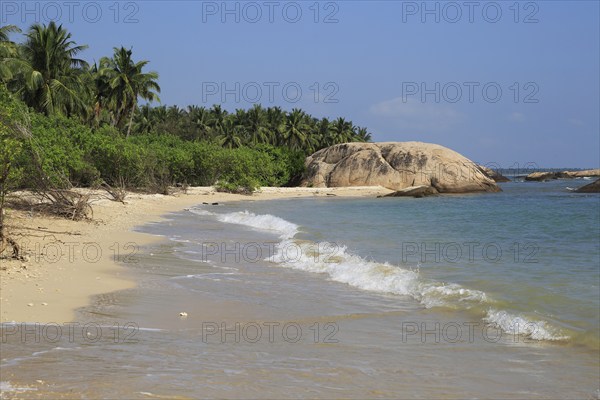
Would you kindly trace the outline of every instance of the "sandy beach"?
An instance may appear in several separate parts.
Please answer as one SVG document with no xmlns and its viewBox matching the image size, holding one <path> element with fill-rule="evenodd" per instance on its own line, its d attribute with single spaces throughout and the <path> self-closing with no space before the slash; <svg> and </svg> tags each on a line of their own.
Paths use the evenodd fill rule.
<svg viewBox="0 0 600 400">
<path fill-rule="evenodd" d="M 160 220 L 162 215 L 202 203 L 220 203 L 236 201 L 254 201 L 306 197 L 370 197 L 390 193 L 390 190 L 380 187 L 321 188 L 262 188 L 251 196 L 221 193 L 210 187 L 194 187 L 184 193 L 170 196 L 130 193 L 124 203 L 110 201 L 102 191 L 93 194 L 93 219 L 89 221 L 71 221 L 29 212 L 8 210 L 8 228 L 23 250 L 27 261 L 0 259 L 0 322 L 19 322 L 60 323 L 74 321 L 76 308 L 87 305 L 92 296 L 133 287 L 135 283 L 126 270 L 118 261 L 145 245 L 161 239 L 153 236 L 132 231 L 133 227 Z"/>
<path fill-rule="evenodd" d="M 584 303 L 595 288 L 572 280 L 585 272 L 560 277 L 578 285 L 582 300 L 545 297 L 541 304 L 527 298 L 532 282 L 511 283 L 522 296 L 519 301 L 496 306 L 503 298 L 495 288 L 507 284 L 522 272 L 565 268 L 550 247 L 574 248 L 562 233 L 538 252 L 539 263 L 516 262 L 504 238 L 523 216 L 514 212 L 514 199 L 524 191 L 537 198 L 525 207 L 535 208 L 544 203 L 546 221 L 575 200 L 587 209 L 567 218 L 585 222 L 597 199 L 561 194 L 561 204 L 556 204 L 562 184 L 554 181 L 550 194 L 540 194 L 536 185 L 508 182 L 502 195 L 448 196 L 426 199 L 376 199 L 387 190 L 378 187 L 333 189 L 299 188 L 264 188 L 252 197 L 219 193 L 210 188 L 195 188 L 173 196 L 130 194 L 123 205 L 95 194 L 93 221 L 74 222 L 11 211 L 9 219 L 13 234 L 27 252 L 28 262 L 1 262 L 3 327 L 1 398 L 400 398 L 550 398 L 556 393 L 565 398 L 595 398 L 597 386 L 597 344 L 592 318 L 582 322 L 587 336 L 577 336 L 575 331 L 555 331 L 555 319 L 540 320 L 523 310 L 574 303 L 585 318 L 598 308 Z M 450 252 L 439 263 L 429 257 L 415 273 L 416 255 L 402 259 L 403 243 L 424 243 L 431 254 L 433 241 L 451 243 L 474 240 L 497 244 L 508 252 L 499 264 L 474 254 L 474 261 L 449 262 Z M 491 201 L 498 216 L 514 215 L 512 224 L 499 225 L 498 231 L 486 229 Z M 517 335 L 505 321 L 528 317 L 531 331 Z M 465 214 L 481 224 L 465 224 Z M 564 226 L 560 217 L 554 225 Z"/>
</svg>

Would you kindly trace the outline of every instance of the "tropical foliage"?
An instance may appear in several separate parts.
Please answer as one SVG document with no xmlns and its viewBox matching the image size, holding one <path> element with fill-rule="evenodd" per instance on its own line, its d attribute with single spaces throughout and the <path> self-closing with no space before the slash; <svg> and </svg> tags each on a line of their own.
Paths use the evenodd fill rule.
<svg viewBox="0 0 600 400">
<path fill-rule="evenodd" d="M 156 192 L 164 192 L 166 187 L 178 184 L 204 186 L 216 185 L 232 191 L 248 191 L 260 186 L 283 186 L 294 182 L 302 173 L 305 154 L 282 147 L 259 145 L 254 148 L 244 147 L 229 149 L 209 141 L 189 141 L 173 135 L 149 133 L 139 134 L 128 138 L 115 128 L 107 125 L 95 130 L 71 118 L 59 115 L 48 116 L 38 113 L 27 113 L 26 108 L 11 96 L 0 84 L 0 192 L 9 182 L 12 188 L 26 188 L 42 172 L 44 177 L 58 184 L 65 176 L 74 186 L 91 187 L 104 183 L 118 185 L 123 182 L 131 189 L 144 189 Z M 27 126 L 28 137 L 19 134 L 19 126 Z M 31 163 L 31 154 L 36 154 L 39 163 Z M 10 173 L 10 179 L 1 179 Z"/>
<path fill-rule="evenodd" d="M 218 104 L 209 108 L 194 106 L 183 109 L 176 106 L 167 107 L 165 106 L 151 107 L 145 104 L 133 118 L 133 133 L 138 134 L 156 132 L 172 134 L 188 140 L 204 140 L 216 142 L 226 148 L 251 147 L 261 144 L 284 147 L 310 154 L 318 150 L 338 143 L 371 141 L 371 136 L 365 128 L 356 127 L 342 117 L 330 122 L 327 118 L 319 119 L 315 118 L 298 109 L 287 112 L 278 107 L 264 108 L 258 104 L 247 110 L 238 109 L 233 113 L 229 113 Z"/>
<path fill-rule="evenodd" d="M 277 107 L 264 108 L 257 104 L 247 110 L 240 109 L 230 112 L 217 104 L 207 108 L 193 105 L 186 108 L 150 105 L 160 101 L 159 74 L 148 69 L 150 61 L 136 60 L 132 50 L 124 47 L 114 48 L 113 54 L 90 66 L 80 55 L 88 46 L 78 44 L 64 27 L 51 22 L 47 25 L 34 24 L 23 35 L 21 41 L 11 41 L 11 36 L 21 33 L 17 27 L 9 25 L 0 28 L 0 87 L 3 102 L 24 105 L 29 109 L 33 141 L 42 149 L 43 167 L 67 175 L 76 185 L 90 185 L 102 181 L 110 183 L 125 182 L 134 188 L 149 187 L 158 182 L 205 185 L 220 184 L 224 189 L 253 188 L 259 185 L 287 185 L 296 183 L 302 172 L 304 158 L 315 151 L 338 143 L 371 140 L 370 132 L 344 119 L 316 118 L 299 109 L 287 111 Z M 17 163 L 22 176 L 19 185 L 26 187 L 28 170 L 26 156 Z"/>
</svg>

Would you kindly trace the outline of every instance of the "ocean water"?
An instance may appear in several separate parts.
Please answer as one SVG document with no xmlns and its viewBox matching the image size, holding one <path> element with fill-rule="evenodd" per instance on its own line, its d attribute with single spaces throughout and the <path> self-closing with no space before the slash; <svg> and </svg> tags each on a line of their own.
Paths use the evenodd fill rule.
<svg viewBox="0 0 600 400">
<path fill-rule="evenodd" d="M 406 198 L 355 199 L 340 198 L 296 199 L 234 203 L 216 206 L 201 205 L 168 216 L 167 221 L 138 228 L 142 231 L 164 237 L 164 241 L 135 255 L 125 266 L 140 284 L 134 289 L 98 296 L 93 305 L 80 310 L 73 335 L 52 335 L 48 327 L 35 342 L 36 326 L 3 326 L 2 366 L 2 396 L 34 397 L 191 398 L 600 398 L 600 196 L 573 193 L 565 188 L 581 181 L 513 182 L 504 184 L 500 194 L 457 195 L 418 199 Z M 22 332 L 30 329 L 29 340 L 23 340 Z"/>
</svg>

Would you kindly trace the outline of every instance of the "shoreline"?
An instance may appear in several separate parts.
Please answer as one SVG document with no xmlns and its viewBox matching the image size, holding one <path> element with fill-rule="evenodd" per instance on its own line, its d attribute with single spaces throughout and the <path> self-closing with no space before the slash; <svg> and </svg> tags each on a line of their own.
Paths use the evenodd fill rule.
<svg viewBox="0 0 600 400">
<path fill-rule="evenodd" d="M 22 248 L 27 261 L 1 259 L 0 270 L 0 323 L 12 322 L 45 323 L 66 323 L 75 321 L 76 310 L 89 304 L 94 296 L 134 287 L 137 283 L 119 261 L 138 248 L 160 241 L 158 237 L 133 231 L 135 227 L 162 220 L 163 216 L 204 202 L 217 203 L 303 198 L 372 197 L 393 192 L 385 188 L 376 186 L 371 187 L 321 188 L 264 188 L 252 195 L 242 195 L 217 192 L 213 187 L 192 187 L 185 193 L 170 196 L 129 193 L 124 204 L 108 200 L 103 191 L 94 191 L 93 216 L 92 221 L 72 221 L 24 211 L 10 210 L 7 214 L 9 232 Z"/>
<path fill-rule="evenodd" d="M 525 320 L 537 304 L 521 306 L 530 295 L 519 296 L 514 307 L 493 294 L 496 264 L 477 262 L 463 269 L 464 277 L 476 270 L 480 284 L 471 285 L 461 279 L 437 280 L 450 270 L 440 266 L 439 274 L 423 278 L 409 274 L 393 274 L 381 263 L 393 258 L 383 250 L 391 248 L 388 240 L 452 240 L 462 221 L 463 200 L 449 197 L 444 205 L 410 200 L 402 204 L 358 196 L 371 190 L 354 191 L 355 198 L 342 196 L 340 190 L 266 189 L 256 197 L 213 194 L 196 188 L 176 197 L 131 195 L 128 205 L 105 201 L 94 203 L 98 223 L 85 223 L 87 231 L 76 227 L 65 241 L 88 240 L 88 234 L 104 247 L 119 239 L 121 227 L 134 227 L 134 234 L 124 229 L 123 238 L 142 245 L 137 264 L 111 263 L 112 250 L 105 256 L 114 270 L 104 272 L 135 288 L 80 298 L 76 306 L 73 334 L 62 325 L 60 340 L 54 341 L 52 324 L 3 325 L 7 338 L 3 353 L 3 388 L 9 397 L 72 397 L 81 392 L 92 397 L 257 397 L 268 396 L 281 398 L 310 386 L 315 397 L 389 398 L 401 392 L 417 397 L 438 397 L 449 384 L 455 397 L 506 397 L 506 381 L 516 393 L 533 393 L 542 398 L 559 392 L 587 398 L 597 390 L 597 349 L 578 337 L 565 342 L 534 336 L 540 328 L 552 330 L 564 317 Z M 223 257 L 218 252 L 201 259 L 205 243 L 268 243 L 293 229 L 281 220 L 297 225 L 302 234 L 292 241 L 299 246 L 336 241 L 349 247 L 349 252 L 336 253 L 340 260 L 327 271 L 321 269 L 318 261 L 303 263 L 301 269 L 285 263 L 271 265 L 263 255 L 256 264 Z M 519 219 L 518 212 L 503 231 L 479 234 L 478 241 L 511 245 L 500 240 Z M 473 221 L 486 221 L 488 199 L 482 196 L 471 203 Z M 442 214 L 452 216 L 441 226 L 429 224 L 420 229 L 421 211 L 432 214 L 428 221 L 437 221 Z M 491 295 L 490 302 L 480 302 L 468 292 L 456 295 L 461 288 Z M 497 207 L 500 216 L 513 208 L 513 198 L 505 198 Z M 413 294 L 432 293 L 433 307 L 427 308 Z M 511 255 L 500 265 L 519 274 L 520 267 Z M 468 227 L 457 235 L 468 241 L 482 229 Z M 522 335 L 510 330 L 511 323 L 533 327 Z M 472 386 L 473 378 L 480 379 L 480 370 L 490 377 L 484 386 Z M 188 212 L 196 204 L 219 202 L 222 206 L 198 206 L 199 217 Z M 85 329 L 86 324 L 101 327 L 101 335 Z M 247 218 L 238 211 L 247 210 L 260 218 Z M 436 307 L 436 298 L 448 303 L 452 307 Z M 44 223 L 46 230 L 61 231 L 61 227 Z M 78 267 L 96 268 L 96 264 L 76 263 Z M 572 215 L 586 217 L 588 207 Z M 254 231 L 251 227 L 270 227 L 270 231 Z M 456 369 L 457 353 L 464 362 Z M 590 315 L 586 306 L 577 315 Z M 542 195 L 549 203 L 555 201 L 551 195 Z M 39 342 L 28 332 L 39 332 Z M 355 230 L 339 232 L 351 224 Z M 501 277 L 501 285 L 513 279 Z M 281 201 L 262 202 L 273 197 Z M 593 198 L 584 202 L 593 207 Z M 490 305 L 496 310 L 487 316 Z"/>
</svg>

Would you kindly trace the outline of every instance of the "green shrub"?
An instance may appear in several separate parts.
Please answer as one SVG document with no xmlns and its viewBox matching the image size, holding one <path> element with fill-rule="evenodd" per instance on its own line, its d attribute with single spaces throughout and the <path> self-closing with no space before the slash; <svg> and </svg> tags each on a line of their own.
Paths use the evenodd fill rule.
<svg viewBox="0 0 600 400">
<path fill-rule="evenodd" d="M 103 181 L 114 186 L 125 184 L 129 189 L 144 189 L 164 193 L 168 192 L 168 186 L 176 184 L 200 186 L 216 185 L 222 190 L 249 194 L 261 186 L 281 186 L 293 184 L 303 172 L 304 156 L 302 152 L 269 145 L 259 145 L 254 148 L 242 147 L 228 150 L 211 141 L 189 141 L 173 135 L 145 134 L 126 138 L 117 130 L 109 126 L 103 126 L 93 130 L 74 120 L 59 116 L 48 117 L 40 114 L 32 114 L 31 119 L 32 140 L 23 143 L 24 149 L 14 156 L 23 174 L 19 184 L 24 187 L 29 187 L 41 172 L 31 160 L 32 154 L 36 154 L 40 161 L 43 174 L 57 183 L 62 182 L 66 176 L 75 186 L 93 186 Z"/>
<path fill-rule="evenodd" d="M 24 170 L 24 178 L 21 186 L 28 187 L 39 178 L 38 174 L 43 173 L 45 178 L 49 179 L 55 184 L 59 186 L 66 176 L 74 186 L 90 186 L 95 184 L 99 177 L 99 172 L 85 157 L 85 147 L 90 146 L 88 141 L 92 134 L 89 129 L 75 121 L 59 116 L 47 117 L 40 114 L 31 114 L 31 127 L 32 139 L 25 142 L 25 150 L 21 155 L 19 163 Z M 42 171 L 38 171 L 36 163 L 32 162 L 32 157 L 38 157 Z"/>
<path fill-rule="evenodd" d="M 23 172 L 23 166 L 18 163 L 19 159 L 23 158 L 22 153 L 25 140 L 24 131 L 29 126 L 29 116 L 26 108 L 23 104 L 12 97 L 3 85 L 0 85 L 0 230 L 2 225 L 4 199 L 7 193 L 19 187 L 22 180 Z"/>
<path fill-rule="evenodd" d="M 90 148 L 88 148 L 87 159 L 94 163 L 95 168 L 99 171 L 101 179 L 111 185 L 116 185 L 123 182 L 131 188 L 136 188 L 144 186 L 147 182 L 144 175 L 148 161 L 148 151 L 145 147 L 137 145 L 126 139 L 111 128 L 104 128 L 103 130 L 95 133 L 92 138 Z"/>
</svg>

